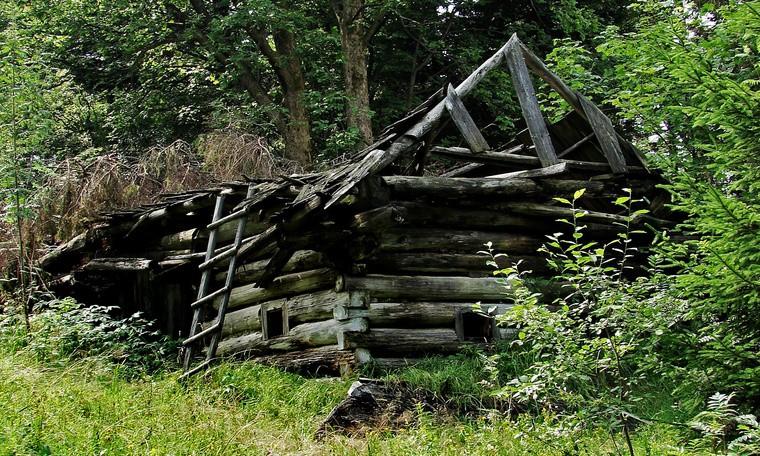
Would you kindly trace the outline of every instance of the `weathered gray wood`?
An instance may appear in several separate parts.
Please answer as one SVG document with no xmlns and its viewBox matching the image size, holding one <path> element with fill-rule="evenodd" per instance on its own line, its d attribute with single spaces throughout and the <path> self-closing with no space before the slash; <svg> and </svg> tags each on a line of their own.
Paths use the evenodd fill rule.
<svg viewBox="0 0 760 456">
<path fill-rule="evenodd" d="M 334 269 L 323 268 L 313 270 L 289 274 L 278 277 L 266 288 L 261 288 L 254 284 L 244 285 L 233 289 L 230 296 L 229 308 L 230 310 L 282 297 L 291 296 L 317 290 L 334 287 L 337 275 Z M 213 304 L 217 306 L 217 300 Z"/>
<path fill-rule="evenodd" d="M 297 250 L 291 257 L 281 270 L 282 273 L 288 273 L 298 271 L 303 271 L 313 269 L 317 269 L 326 265 L 326 259 L 322 253 L 311 250 Z M 269 258 L 238 266 L 235 277 L 235 283 L 248 283 L 257 281 L 263 273 L 265 268 L 269 262 Z M 221 272 L 216 275 L 216 279 L 222 279 L 225 273 Z"/>
<path fill-rule="evenodd" d="M 82 269 L 89 272 L 130 272 L 154 270 L 157 269 L 157 262 L 144 258 L 97 258 L 88 262 Z"/>
<path fill-rule="evenodd" d="M 222 331 L 223 336 L 259 331 L 262 329 L 261 312 L 262 305 L 269 308 L 287 307 L 287 317 L 293 326 L 309 322 L 325 320 L 332 318 L 335 306 L 348 305 L 351 296 L 346 292 L 338 293 L 333 290 L 325 290 L 265 302 L 247 307 L 228 313 Z"/>
<path fill-rule="evenodd" d="M 543 62 L 529 49 L 524 44 L 520 43 L 519 45 L 527 65 L 531 70 L 535 74 L 541 78 L 546 82 L 577 112 L 587 120 L 586 113 L 579 99 L 579 94 L 564 83 L 557 75 L 547 68 Z M 647 160 L 639 150 L 631 145 L 630 148 L 637 157 L 642 166 L 647 169 Z M 625 141 L 616 131 L 615 135 L 619 141 Z"/>
<path fill-rule="evenodd" d="M 527 168 L 535 168 L 541 166 L 540 160 L 535 157 L 502 152 L 492 152 L 488 151 L 477 154 L 472 153 L 469 149 L 458 147 L 432 147 L 431 153 L 445 157 L 466 160 L 472 162 L 487 163 L 499 165 L 520 166 Z M 572 160 L 559 160 L 560 163 L 566 163 L 571 170 L 598 172 L 610 172 L 610 166 L 606 163 Z M 638 174 L 647 172 L 644 168 L 636 166 L 627 166 L 627 172 Z"/>
<path fill-rule="evenodd" d="M 469 254 L 453 254 L 419 252 L 415 253 L 382 253 L 363 260 L 367 267 L 367 273 L 418 275 L 461 275 L 477 277 L 483 277 L 492 276 L 495 268 L 485 263 L 491 259 L 485 255 Z M 548 266 L 545 258 L 537 255 L 533 256 L 521 256 L 500 257 L 496 259 L 499 267 L 503 268 L 520 261 L 520 269 L 526 271 L 530 270 L 536 273 L 544 273 L 548 271 Z"/>
<path fill-rule="evenodd" d="M 562 162 L 543 168 L 518 171 L 487 176 L 488 179 L 516 179 L 541 178 L 551 176 L 556 176 L 568 172 L 569 168 L 566 162 Z"/>
<path fill-rule="evenodd" d="M 526 202 L 517 202 L 513 203 L 506 203 L 498 205 L 498 207 L 517 213 L 537 216 L 567 219 L 571 219 L 573 215 L 573 209 L 568 207 L 553 206 L 545 204 Z M 582 218 L 582 223 L 591 222 L 608 223 L 606 224 L 619 223 L 625 223 L 626 220 L 624 216 L 595 211 L 585 211 L 586 215 Z"/>
<path fill-rule="evenodd" d="M 449 158 L 461 159 L 473 162 L 501 165 L 520 166 L 527 168 L 536 168 L 541 166 L 540 160 L 535 157 L 524 155 L 520 155 L 513 153 L 493 151 L 486 151 L 475 155 L 470 149 L 459 147 L 441 147 L 437 146 L 430 149 L 431 153 Z"/>
<path fill-rule="evenodd" d="M 402 154 L 415 144 L 417 139 L 422 137 L 438 125 L 442 119 L 445 108 L 445 100 L 442 100 L 434 107 L 418 122 L 397 139 L 393 141 L 385 151 L 380 151 L 380 156 L 373 156 L 371 152 L 365 156 L 360 167 L 360 171 L 332 194 L 331 199 L 324 205 L 328 208 L 337 202 L 357 184 L 360 180 L 393 162 Z M 465 79 L 462 83 L 457 86 L 456 92 L 459 97 L 464 97 L 494 68 L 500 65 L 504 59 L 504 51 L 513 45 L 518 39 L 514 34 L 508 42 Z"/>
<path fill-rule="evenodd" d="M 374 354 L 389 354 L 408 355 L 414 357 L 421 357 L 428 353 L 453 353 L 472 343 L 459 341 L 453 328 L 449 329 L 438 328 L 430 329 L 402 328 L 373 328 L 365 332 L 354 332 L 344 331 L 339 338 L 338 347 L 345 349 L 354 349 L 361 348 L 368 349 Z"/>
<path fill-rule="evenodd" d="M 194 245 L 206 244 L 210 232 L 208 230 L 199 228 L 194 228 L 162 236 L 158 243 L 162 249 L 171 250 L 189 249 Z M 220 245 L 233 240 L 237 226 L 237 222 L 230 222 L 222 225 L 218 228 L 217 241 Z M 246 225 L 244 236 L 249 236 L 260 233 L 266 229 L 268 225 L 264 223 L 250 221 Z"/>
<path fill-rule="evenodd" d="M 443 301 L 448 300 L 455 301 L 466 300 L 473 303 L 479 300 L 488 301 L 510 301 L 510 287 L 505 279 L 454 277 L 424 276 L 367 275 L 363 277 L 344 276 L 346 291 L 366 291 L 372 299 L 397 299 Z"/>
<path fill-rule="evenodd" d="M 415 328 L 438 327 L 453 327 L 457 312 L 461 310 L 473 310 L 473 303 L 453 302 L 372 302 L 367 309 L 349 309 L 346 315 L 341 315 L 341 319 L 366 318 L 371 328 L 380 327 L 411 327 Z M 504 313 L 513 305 L 507 304 L 483 305 L 484 310 L 494 311 L 490 314 L 499 315 Z"/>
<path fill-rule="evenodd" d="M 273 366 L 286 371 L 304 374 L 326 376 L 343 375 L 358 363 L 357 362 L 354 350 L 340 350 L 336 344 L 326 346 L 251 358 L 248 360 L 258 363 Z"/>
<path fill-rule="evenodd" d="M 451 207 L 412 202 L 394 202 L 393 204 L 355 215 L 353 225 L 354 229 L 361 232 L 374 232 L 396 227 L 422 227 L 435 226 L 461 229 L 465 228 L 476 229 L 523 228 L 533 229 L 540 220 L 536 220 L 529 217 L 512 215 L 503 212 L 486 209 L 479 209 L 461 206 Z"/>
<path fill-rule="evenodd" d="M 601 112 L 599 108 L 581 94 L 578 99 L 595 134 L 605 156 L 611 168 L 614 173 L 625 173 L 627 170 L 625 158 L 613 126 L 609 118 Z"/>
<path fill-rule="evenodd" d="M 390 187 L 393 196 L 401 198 L 426 197 L 447 198 L 459 199 L 464 198 L 499 197 L 521 195 L 532 195 L 541 189 L 536 183 L 528 179 L 511 178 L 507 179 L 489 178 L 455 178 L 427 176 L 423 177 L 411 176 L 384 176 L 382 181 Z"/>
<path fill-rule="evenodd" d="M 473 152 L 478 153 L 491 149 L 461 100 L 453 86 L 449 84 L 447 90 L 447 95 L 445 101 L 445 105 L 454 123 Z"/>
<path fill-rule="evenodd" d="M 374 235 L 378 245 L 378 250 L 382 252 L 403 252 L 426 251 L 475 253 L 483 249 L 486 242 L 491 242 L 494 249 L 500 252 L 511 254 L 529 254 L 535 252 L 545 240 L 538 232 L 536 236 L 499 232 L 490 232 L 470 230 L 434 229 L 411 228 L 390 230 Z"/>
<path fill-rule="evenodd" d="M 441 177 L 459 177 L 465 174 L 476 170 L 483 167 L 483 164 L 479 163 L 471 163 L 463 166 L 460 166 L 456 168 L 441 174 Z"/>
<path fill-rule="evenodd" d="M 354 320 L 338 321 L 332 319 L 324 321 L 302 324 L 291 328 L 288 334 L 280 337 L 263 340 L 263 334 L 258 331 L 235 337 L 225 338 L 219 344 L 217 352 L 220 357 L 234 354 L 261 355 L 271 352 L 281 352 L 330 345 L 338 344 L 338 333 L 343 331 L 360 332 L 367 331 L 368 325 L 366 320 L 359 318 Z"/>
<path fill-rule="evenodd" d="M 506 61 L 510 71 L 513 83 L 524 118 L 527 124 L 530 135 L 541 163 L 544 167 L 556 164 L 558 160 L 545 120 L 540 110 L 533 85 L 518 42 L 514 42 L 506 51 Z"/>
</svg>

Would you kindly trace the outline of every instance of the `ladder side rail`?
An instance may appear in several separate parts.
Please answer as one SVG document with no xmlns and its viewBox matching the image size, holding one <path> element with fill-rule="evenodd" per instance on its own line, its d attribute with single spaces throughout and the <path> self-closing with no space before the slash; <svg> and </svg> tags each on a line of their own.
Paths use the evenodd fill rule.
<svg viewBox="0 0 760 456">
<path fill-rule="evenodd" d="M 211 279 L 211 269 L 202 271 L 202 274 L 197 296 L 197 300 L 204 298 L 207 292 Z M 203 306 L 199 306 L 194 311 L 190 330 L 187 338 L 194 337 L 202 319 Z M 205 257 L 206 260 L 210 259 L 214 254 L 216 247 L 218 230 L 215 228 L 210 231 Z M 225 193 L 220 193 L 217 197 L 213 215 L 212 222 L 221 218 L 224 206 L 225 197 Z M 184 354 L 183 367 L 186 372 L 189 368 L 193 354 L 193 346 L 188 346 L 185 350 Z"/>
<path fill-rule="evenodd" d="M 223 295 L 219 307 L 217 320 L 215 325 L 218 329 L 212 336 L 207 351 L 206 362 L 209 363 L 214 359 L 219 341 L 221 337 L 224 322 L 232 288 L 238 257 L 237 253 L 242 243 L 247 221 L 247 217 L 241 217 L 238 221 L 237 229 L 234 242 L 235 255 L 231 257 L 228 267 L 224 287 L 227 291 Z M 249 185 L 246 199 L 252 198 L 254 191 L 254 185 Z"/>
</svg>

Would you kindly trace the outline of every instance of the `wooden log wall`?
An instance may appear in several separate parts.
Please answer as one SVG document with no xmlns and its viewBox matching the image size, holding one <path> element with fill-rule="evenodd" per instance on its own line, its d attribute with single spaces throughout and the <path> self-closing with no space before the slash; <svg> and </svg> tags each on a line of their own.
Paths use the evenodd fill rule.
<svg viewBox="0 0 760 456">
<path fill-rule="evenodd" d="M 569 198 L 579 188 L 587 189 L 581 203 L 588 212 L 583 220 L 589 238 L 607 240 L 615 238 L 625 217 L 607 203 L 629 186 L 646 195 L 654 193 L 654 182 L 640 175 L 625 178 L 609 175 L 606 165 L 579 165 L 567 160 L 549 167 L 474 178 L 388 176 L 367 178 L 322 216 L 299 221 L 298 229 L 274 229 L 273 220 L 278 220 L 285 204 L 279 201 L 251 215 L 243 236 L 261 240 L 238 263 L 217 356 L 239 355 L 300 370 L 309 368 L 345 371 L 345 364 L 370 361 L 394 365 L 429 354 L 451 352 L 478 341 L 462 336 L 462 313 L 471 313 L 476 302 L 497 315 L 506 312 L 512 304 L 509 282 L 493 276 L 494 269 L 482 251 L 488 241 L 495 252 L 509 255 L 498 259 L 499 268 L 520 262 L 521 268 L 545 278 L 552 276 L 542 255 L 536 252 L 550 234 L 568 228 L 555 220 L 572 216 L 572 212 L 552 198 Z M 155 282 L 175 296 L 192 295 L 208 235 L 206 228 L 188 228 L 159 220 L 171 211 L 157 211 L 144 222 L 154 229 L 142 229 L 144 251 L 132 258 L 89 264 L 85 271 L 150 266 L 154 277 L 172 277 L 172 282 Z M 544 279 L 540 286 L 547 304 L 562 292 L 561 285 Z M 231 244 L 234 222 L 220 226 L 218 254 Z M 224 282 L 226 261 L 214 266 L 214 290 Z M 501 153 L 508 161 L 535 160 L 529 157 Z M 489 341 L 511 336 L 507 330 L 494 331 Z M 211 205 L 199 199 L 194 203 L 197 211 L 208 211 Z M 242 198 L 233 196 L 229 205 L 236 206 Z M 275 272 L 263 286 L 259 283 L 271 272 Z M 647 215 L 649 223 L 657 225 L 658 219 Z M 448 155 L 470 157 L 457 150 Z M 486 151 L 479 158 L 492 157 Z"/>
</svg>

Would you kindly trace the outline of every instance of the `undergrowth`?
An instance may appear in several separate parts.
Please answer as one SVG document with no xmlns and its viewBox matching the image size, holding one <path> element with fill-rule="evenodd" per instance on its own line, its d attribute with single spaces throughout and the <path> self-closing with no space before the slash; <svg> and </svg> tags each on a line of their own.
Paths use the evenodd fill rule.
<svg viewBox="0 0 760 456">
<path fill-rule="evenodd" d="M 31 319 L 31 332 L 27 332 L 21 320 L 8 313 L 0 314 L 0 410 L 0 454 L 330 454 L 359 455 L 497 454 L 512 455 L 616 454 L 613 441 L 605 428 L 590 428 L 578 433 L 557 433 L 553 416 L 508 416 L 490 407 L 485 357 L 477 352 L 425 359 L 423 363 L 387 374 L 375 370 L 362 373 L 383 376 L 390 381 L 402 380 L 412 387 L 425 389 L 461 407 L 466 413 L 442 416 L 421 412 L 414 425 L 395 431 L 374 429 L 360 437 L 330 434 L 322 440 L 314 437 L 320 423 L 343 398 L 354 377 L 339 379 L 312 379 L 247 362 L 221 362 L 205 375 L 195 377 L 185 384 L 178 383 L 179 372 L 171 360 L 176 349 L 153 333 L 138 316 L 119 318 L 103 307 L 82 308 L 70 300 L 45 300 Z M 655 424 L 636 429 L 632 443 L 644 454 L 695 454 L 673 429 Z"/>
</svg>

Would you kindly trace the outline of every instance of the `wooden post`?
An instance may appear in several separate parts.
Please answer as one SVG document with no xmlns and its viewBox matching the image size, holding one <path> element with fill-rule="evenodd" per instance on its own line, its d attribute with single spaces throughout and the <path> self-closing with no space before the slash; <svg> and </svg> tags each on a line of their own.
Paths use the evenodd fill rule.
<svg viewBox="0 0 760 456">
<path fill-rule="evenodd" d="M 461 100 L 453 86 L 449 83 L 447 94 L 445 101 L 445 105 L 454 123 L 474 153 L 480 153 L 491 148 L 483 136 Z"/>
<path fill-rule="evenodd" d="M 535 146 L 538 157 L 544 167 L 557 164 L 558 160 L 544 119 L 539 107 L 534 88 L 518 42 L 516 41 L 505 51 L 507 63 L 523 114 L 526 121 L 531 138 Z"/>
</svg>

